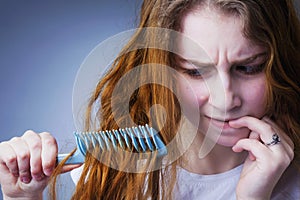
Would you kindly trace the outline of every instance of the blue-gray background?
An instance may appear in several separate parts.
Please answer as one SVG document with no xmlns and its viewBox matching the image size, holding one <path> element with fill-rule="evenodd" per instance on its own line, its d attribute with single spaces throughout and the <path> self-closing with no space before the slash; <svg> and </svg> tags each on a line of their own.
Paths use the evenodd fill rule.
<svg viewBox="0 0 300 200">
<path fill-rule="evenodd" d="M 76 73 L 84 59 L 100 42 L 118 33 L 136 27 L 141 0 L 90 0 L 86 1 L 80 0 L 59 1 L 17 0 L 0 0 L 0 121 L 0 141 L 7 140 L 14 136 L 21 136 L 25 130 L 31 129 L 38 132 L 45 131 L 51 132 L 57 139 L 62 153 L 74 148 L 73 130 L 75 130 L 72 113 L 72 91 Z M 62 182 L 68 183 L 62 189 L 62 199 L 68 199 L 72 189 L 69 178 L 65 175 Z"/>
<path fill-rule="evenodd" d="M 102 41 L 122 31 L 134 28 L 136 24 L 141 0 L 91 0 L 85 1 L 73 0 L 66 1 L 0 0 L 0 128 L 0 141 L 7 140 L 14 136 L 21 136 L 25 130 L 30 129 L 40 132 L 45 131 L 50 132 L 57 138 L 61 151 L 68 151 L 74 147 L 72 132 L 75 128 L 72 113 L 72 89 L 77 71 L 86 56 Z M 62 182 L 66 183 L 61 190 L 62 199 L 68 199 L 73 187 L 67 174 L 62 177 Z M 299 8 L 299 0 L 294 0 Z"/>
</svg>

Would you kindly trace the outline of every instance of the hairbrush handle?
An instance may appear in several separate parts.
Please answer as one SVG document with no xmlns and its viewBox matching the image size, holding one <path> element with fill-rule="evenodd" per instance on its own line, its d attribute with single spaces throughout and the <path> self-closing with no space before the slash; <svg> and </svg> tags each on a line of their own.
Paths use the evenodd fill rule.
<svg viewBox="0 0 300 200">
<path fill-rule="evenodd" d="M 87 150 L 84 144 L 84 141 L 78 136 L 77 132 L 74 132 L 74 134 L 76 142 L 77 148 L 73 155 L 70 157 L 68 159 L 65 163 L 66 165 L 69 164 L 80 164 L 84 163 L 85 159 L 86 152 Z M 67 153 L 65 154 L 58 154 L 57 159 L 57 163 L 59 163 L 66 158 L 69 154 Z"/>
<path fill-rule="evenodd" d="M 67 164 L 80 164 L 84 163 L 85 157 L 78 148 L 73 155 L 64 163 Z M 57 163 L 59 163 L 66 158 L 69 154 L 67 153 L 65 154 L 58 154 L 57 159 Z"/>
</svg>

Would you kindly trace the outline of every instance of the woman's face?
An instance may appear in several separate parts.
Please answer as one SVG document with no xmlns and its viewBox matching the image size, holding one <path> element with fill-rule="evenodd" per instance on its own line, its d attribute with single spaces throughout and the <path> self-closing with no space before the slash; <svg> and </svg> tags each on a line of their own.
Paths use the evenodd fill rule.
<svg viewBox="0 0 300 200">
<path fill-rule="evenodd" d="M 243 36 L 242 31 L 242 22 L 237 17 L 221 15 L 211 10 L 206 9 L 192 12 L 185 16 L 182 22 L 182 33 L 194 41 L 194 45 L 181 38 L 179 44 L 180 54 L 179 69 L 180 75 L 178 79 L 180 102 L 186 117 L 196 126 L 203 137 L 208 137 L 214 139 L 216 143 L 226 146 L 233 146 L 239 139 L 248 137 L 249 131 L 247 128 L 236 129 L 229 126 L 228 121 L 239 118 L 243 116 L 252 116 L 260 119 L 264 115 L 266 103 L 266 79 L 264 71 L 264 64 L 266 60 L 266 49 L 254 44 Z"/>
</svg>

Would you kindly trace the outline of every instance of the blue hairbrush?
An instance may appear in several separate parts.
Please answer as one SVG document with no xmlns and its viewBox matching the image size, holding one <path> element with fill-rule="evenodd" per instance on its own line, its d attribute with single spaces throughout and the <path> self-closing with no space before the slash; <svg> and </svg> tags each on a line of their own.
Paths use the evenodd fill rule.
<svg viewBox="0 0 300 200">
<path fill-rule="evenodd" d="M 76 138 L 77 149 L 73 155 L 64 163 L 67 164 L 77 164 L 84 163 L 85 157 L 87 151 L 92 148 L 99 147 L 103 151 L 108 151 L 120 148 L 127 151 L 134 151 L 140 153 L 153 152 L 157 151 L 155 156 L 159 157 L 166 156 L 167 152 L 166 146 L 160 137 L 157 131 L 151 127 L 147 125 L 143 126 L 139 126 L 119 129 L 117 130 L 113 130 L 93 132 L 74 132 L 75 140 Z M 57 157 L 58 164 L 70 154 L 59 154 Z"/>
</svg>

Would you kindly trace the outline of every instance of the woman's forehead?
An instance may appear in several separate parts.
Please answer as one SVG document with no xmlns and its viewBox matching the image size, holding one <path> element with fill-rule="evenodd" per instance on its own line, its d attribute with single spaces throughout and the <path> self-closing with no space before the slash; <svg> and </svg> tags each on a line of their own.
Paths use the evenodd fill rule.
<svg viewBox="0 0 300 200">
<path fill-rule="evenodd" d="M 205 9 L 188 13 L 183 19 L 182 24 L 182 30 L 183 36 L 178 41 L 178 47 L 181 54 L 183 54 L 183 57 L 194 58 L 199 57 L 199 55 L 203 55 L 205 51 L 212 60 L 217 60 L 221 55 L 226 53 L 226 57 L 233 59 L 250 57 L 254 54 L 259 53 L 262 51 L 265 51 L 264 48 L 254 43 L 250 40 L 244 36 L 243 29 L 243 23 L 238 17 L 225 15 L 220 15 L 216 12 L 210 13 Z"/>
</svg>

